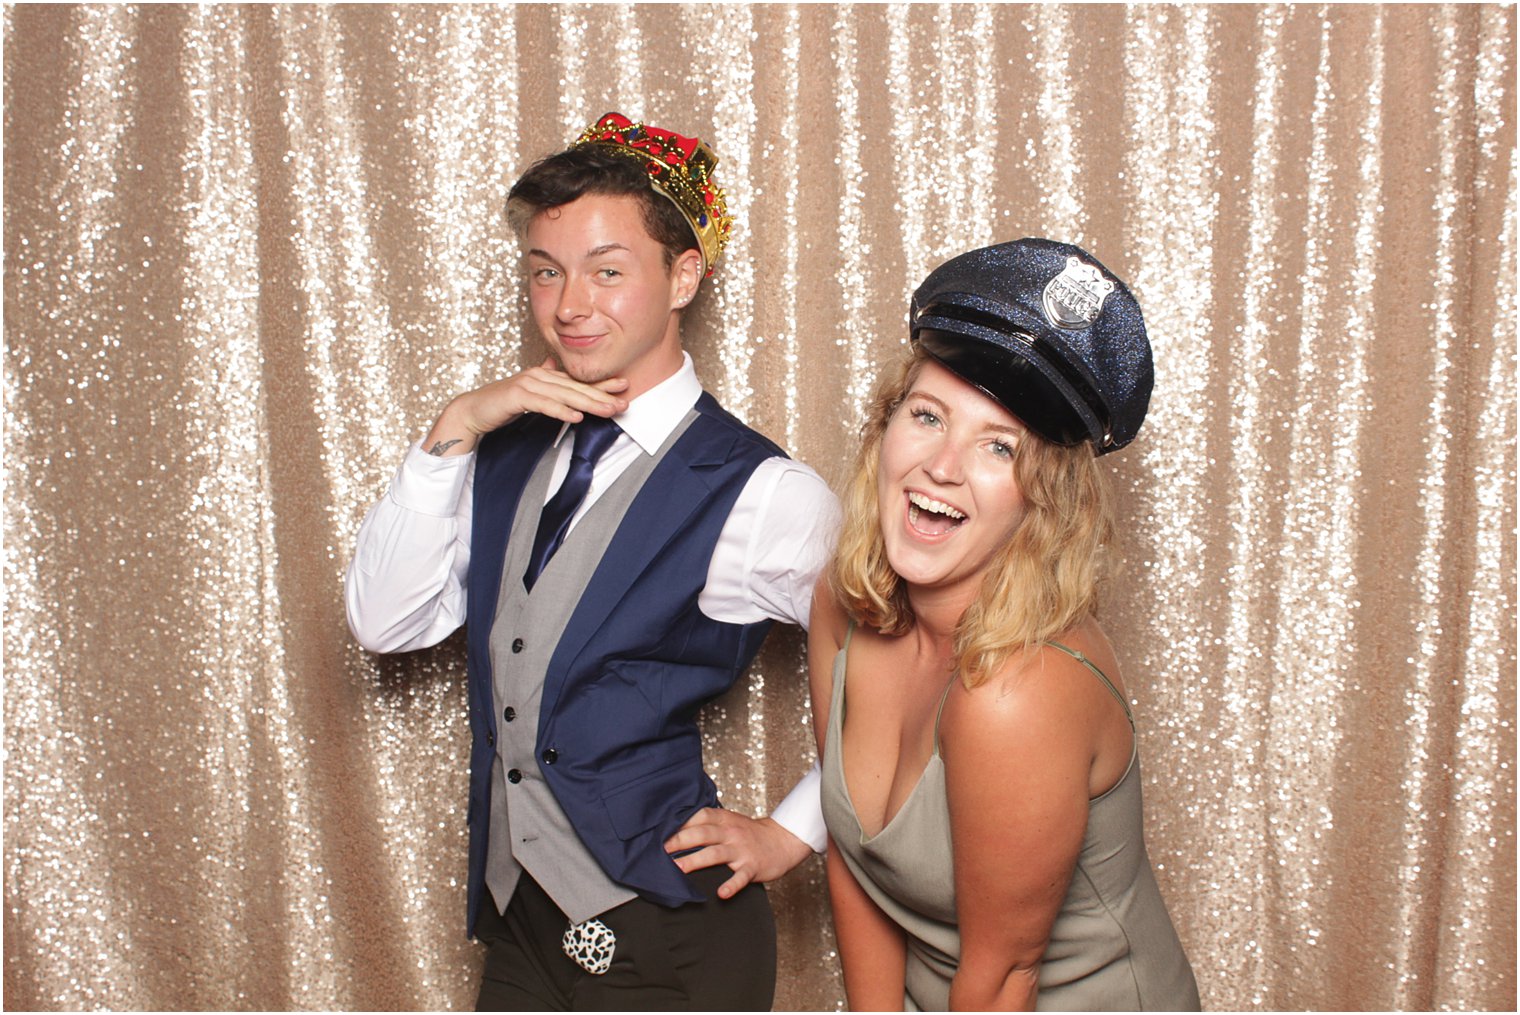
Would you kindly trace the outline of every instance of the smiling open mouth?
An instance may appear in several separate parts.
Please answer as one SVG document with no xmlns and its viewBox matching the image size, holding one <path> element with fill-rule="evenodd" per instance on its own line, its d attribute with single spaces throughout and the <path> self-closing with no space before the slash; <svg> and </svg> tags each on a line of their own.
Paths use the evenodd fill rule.
<svg viewBox="0 0 1520 1015">
<path fill-rule="evenodd" d="M 928 497 L 918 492 L 909 492 L 909 524 L 917 531 L 927 535 L 941 535 L 954 529 L 964 522 L 966 517 L 963 513 L 945 503 Z"/>
</svg>

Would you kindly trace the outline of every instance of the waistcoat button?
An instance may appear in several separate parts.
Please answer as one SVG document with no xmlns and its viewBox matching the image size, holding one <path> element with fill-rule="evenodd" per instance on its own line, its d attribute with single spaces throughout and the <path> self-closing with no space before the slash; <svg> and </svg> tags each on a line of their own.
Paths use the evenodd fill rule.
<svg viewBox="0 0 1520 1015">
<path fill-rule="evenodd" d="M 545 764 L 551 765 L 555 763 L 558 757 L 557 752 L 554 748 L 550 748 L 543 751 L 542 759 Z"/>
<path fill-rule="evenodd" d="M 524 648 L 524 642 L 520 637 L 512 641 L 511 650 L 514 654 L 522 652 Z"/>
<path fill-rule="evenodd" d="M 514 768 L 507 773 L 507 778 L 510 783 L 515 784 L 519 783 L 522 778 L 522 774 L 519 770 Z"/>
<path fill-rule="evenodd" d="M 494 747 L 495 741 L 494 735 L 492 732 L 488 731 L 486 736 L 488 747 Z"/>
<path fill-rule="evenodd" d="M 505 721 L 509 723 L 515 720 L 517 714 L 516 713 L 514 707 L 509 706 L 504 709 L 503 714 Z"/>
</svg>

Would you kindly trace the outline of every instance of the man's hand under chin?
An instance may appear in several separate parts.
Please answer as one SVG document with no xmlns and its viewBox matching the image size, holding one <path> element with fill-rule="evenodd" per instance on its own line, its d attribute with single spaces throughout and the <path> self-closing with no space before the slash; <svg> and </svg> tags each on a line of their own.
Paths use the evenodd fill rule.
<svg viewBox="0 0 1520 1015">
<path fill-rule="evenodd" d="M 769 882 L 787 873 L 813 852 L 808 845 L 769 817 L 756 819 L 719 808 L 704 808 L 696 813 L 664 845 L 667 853 L 696 850 L 673 861 L 686 873 L 726 863 L 735 873 L 717 890 L 720 898 L 731 898 L 752 881 Z"/>
</svg>

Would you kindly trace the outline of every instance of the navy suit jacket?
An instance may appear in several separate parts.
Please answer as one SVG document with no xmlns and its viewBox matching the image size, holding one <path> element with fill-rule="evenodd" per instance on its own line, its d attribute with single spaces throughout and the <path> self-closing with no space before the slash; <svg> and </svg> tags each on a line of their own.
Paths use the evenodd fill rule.
<svg viewBox="0 0 1520 1015">
<path fill-rule="evenodd" d="M 696 809 L 717 804 L 716 788 L 704 770 L 696 715 L 701 705 L 726 691 L 757 652 L 771 622 L 743 625 L 711 621 L 696 606 L 718 537 L 744 486 L 760 462 L 785 453 L 723 410 L 706 392 L 697 403 L 698 416 L 651 473 L 630 506 L 567 625 L 545 675 L 537 740 L 539 767 L 574 828 L 611 879 L 667 907 L 700 900 L 661 845 Z M 546 417 L 526 416 L 483 439 L 477 452 L 467 613 L 469 693 L 472 737 L 469 822 L 468 928 L 472 934 L 483 898 L 496 725 L 489 642 L 510 529 L 523 488 L 562 424 Z M 553 747 L 554 763 L 542 760 Z"/>
</svg>

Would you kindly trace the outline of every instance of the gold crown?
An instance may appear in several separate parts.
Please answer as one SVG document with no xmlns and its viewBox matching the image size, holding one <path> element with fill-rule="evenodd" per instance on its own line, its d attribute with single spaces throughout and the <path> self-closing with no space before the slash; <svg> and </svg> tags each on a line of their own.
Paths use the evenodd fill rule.
<svg viewBox="0 0 1520 1015">
<path fill-rule="evenodd" d="M 654 189 L 672 201 L 690 224 L 704 260 L 705 275 L 710 276 L 730 236 L 732 219 L 727 210 L 724 194 L 710 179 L 718 159 L 709 147 L 698 140 L 632 121 L 618 113 L 609 112 L 583 131 L 571 148 L 593 143 L 642 162 Z"/>
</svg>

